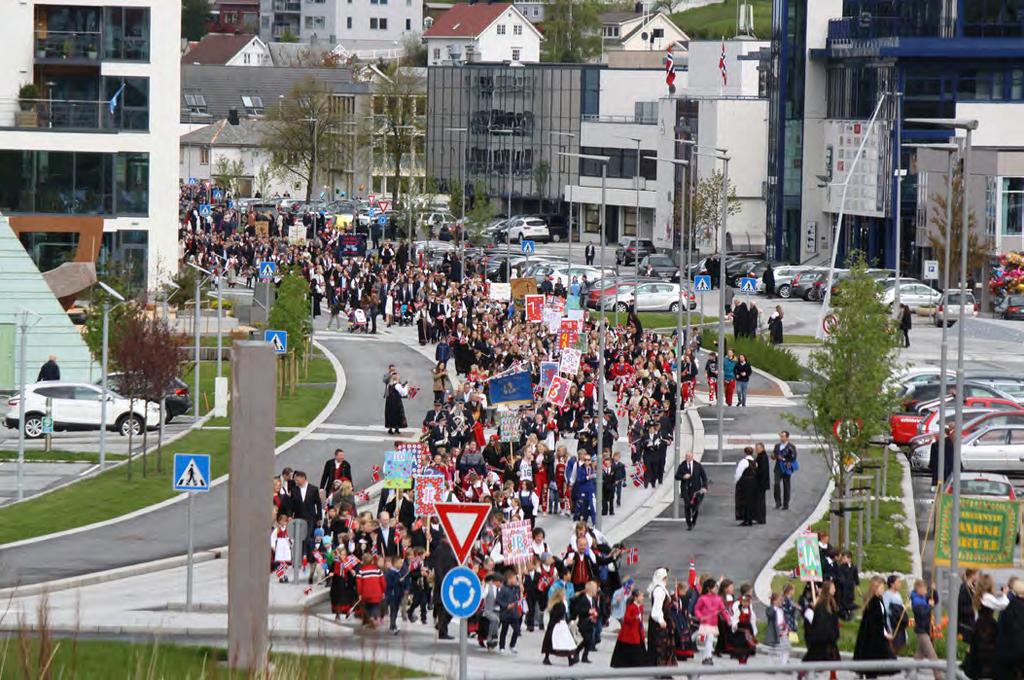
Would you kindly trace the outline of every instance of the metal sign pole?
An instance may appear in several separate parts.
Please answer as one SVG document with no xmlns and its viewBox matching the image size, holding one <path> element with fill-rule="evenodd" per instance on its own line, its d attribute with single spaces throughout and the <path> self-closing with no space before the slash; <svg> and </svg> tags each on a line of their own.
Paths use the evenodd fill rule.
<svg viewBox="0 0 1024 680">
<path fill-rule="evenodd" d="M 468 618 L 460 618 L 459 623 L 459 669 L 458 674 L 459 680 L 466 680 L 468 675 Z"/>
<path fill-rule="evenodd" d="M 193 492 L 187 492 L 187 564 L 185 612 L 191 612 L 192 608 L 193 578 L 194 556 L 193 529 Z"/>
</svg>

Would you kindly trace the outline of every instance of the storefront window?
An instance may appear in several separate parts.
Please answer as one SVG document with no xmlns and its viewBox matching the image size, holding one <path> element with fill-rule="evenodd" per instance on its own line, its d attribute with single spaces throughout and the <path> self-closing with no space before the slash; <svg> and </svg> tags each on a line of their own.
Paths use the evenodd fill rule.
<svg viewBox="0 0 1024 680">
<path fill-rule="evenodd" d="M 586 204 L 584 214 L 585 218 L 584 227 L 586 233 L 600 234 L 600 208 L 598 205 L 590 204 Z"/>
<path fill-rule="evenodd" d="M 140 153 L 112 154 L 77 152 L 0 150 L 0 213 L 88 214 L 105 215 L 123 214 L 132 215 L 148 215 L 148 154 Z"/>
<path fill-rule="evenodd" d="M 1002 215 L 1001 234 L 1005 236 L 1020 236 L 1024 230 L 1024 178 L 1002 178 Z"/>
<path fill-rule="evenodd" d="M 74 259 L 78 246 L 79 236 L 78 232 L 24 232 L 19 234 L 19 239 L 36 265 L 40 272 L 46 272 Z"/>
</svg>

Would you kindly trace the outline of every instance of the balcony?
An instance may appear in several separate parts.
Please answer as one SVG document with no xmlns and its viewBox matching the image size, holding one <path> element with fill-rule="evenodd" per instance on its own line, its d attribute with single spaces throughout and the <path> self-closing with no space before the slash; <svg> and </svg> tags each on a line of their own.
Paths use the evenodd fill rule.
<svg viewBox="0 0 1024 680">
<path fill-rule="evenodd" d="M 827 48 L 831 51 L 851 56 L 877 56 L 882 49 L 899 47 L 902 39 L 934 38 L 938 39 L 952 37 L 955 29 L 953 22 L 947 18 L 936 19 L 912 18 L 873 15 L 867 12 L 855 17 L 846 17 L 828 20 Z"/>
<path fill-rule="evenodd" d="M 117 107 L 112 115 L 108 101 L 39 99 L 27 100 L 2 99 L 0 103 L 0 128 L 30 130 L 39 129 L 76 131 L 116 131 L 124 129 L 146 129 L 148 116 L 145 110 L 127 110 L 122 106 Z"/>
<path fill-rule="evenodd" d="M 101 32 L 72 32 L 40 30 L 35 32 L 35 56 L 37 62 L 60 62 L 65 61 L 80 62 L 98 62 L 100 57 Z"/>
<path fill-rule="evenodd" d="M 603 123 L 633 124 L 640 125 L 658 125 L 657 111 L 634 115 L 602 115 L 586 114 L 582 116 L 582 120 L 586 122 Z"/>
<path fill-rule="evenodd" d="M 301 2 L 292 2 L 281 0 L 276 0 L 273 4 L 273 10 L 276 12 L 284 12 L 301 13 Z"/>
</svg>

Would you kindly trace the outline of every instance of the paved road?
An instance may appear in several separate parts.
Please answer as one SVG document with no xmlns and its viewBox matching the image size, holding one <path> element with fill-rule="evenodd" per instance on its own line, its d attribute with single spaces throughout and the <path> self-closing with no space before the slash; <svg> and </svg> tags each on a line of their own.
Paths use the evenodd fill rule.
<svg viewBox="0 0 1024 680">
<path fill-rule="evenodd" d="M 23 474 L 23 485 L 25 498 L 34 495 L 82 475 L 92 470 L 95 466 L 90 463 L 71 463 L 57 462 L 53 463 L 35 462 L 25 463 Z M 0 506 L 7 504 L 17 499 L 17 463 L 13 461 L 2 461 L 0 465 Z"/>
<path fill-rule="evenodd" d="M 687 531 L 683 520 L 673 521 L 671 506 L 662 515 L 628 539 L 626 544 L 638 546 L 640 561 L 631 573 L 644 583 L 658 566 L 668 567 L 673 578 L 686 579 L 690 557 L 695 558 L 697 573 L 723 574 L 736 581 L 751 583 L 778 546 L 805 520 L 819 499 L 828 481 L 823 459 L 808 449 L 809 442 L 794 432 L 794 440 L 800 455 L 800 469 L 793 481 L 793 496 L 789 511 L 776 511 L 769 491 L 767 524 L 741 528 L 734 518 L 734 496 L 733 467 L 742 456 L 743 445 L 761 441 L 770 448 L 776 441 L 765 436 L 779 429 L 793 429 L 781 419 L 782 408 L 728 409 L 725 429 L 724 466 L 716 465 L 717 432 L 714 409 L 700 408 L 708 438 L 703 460 L 711 483 L 694 531 Z M 804 410 L 793 405 L 787 411 Z"/>
<path fill-rule="evenodd" d="M 343 362 L 348 387 L 338 406 L 317 431 L 279 456 L 276 462 L 276 471 L 286 466 L 307 471 L 312 481 L 317 484 L 324 463 L 338 445 L 344 448 L 352 465 L 357 489 L 370 484 L 370 466 L 381 461 L 380 453 L 395 437 L 388 437 L 383 426 L 382 373 L 387 363 L 395 363 L 402 375 L 413 383 L 429 388 L 430 363 L 422 356 L 404 345 L 369 336 L 348 339 L 328 339 L 323 344 Z M 0 587 L 39 582 L 102 570 L 182 554 L 186 551 L 185 503 L 178 503 L 133 519 L 48 541 L 43 544 L 0 550 Z M 227 485 L 221 485 L 195 499 L 194 510 L 195 544 L 197 549 L 215 548 L 227 544 Z M 419 424 L 431 404 L 430 390 L 425 388 L 416 399 L 406 404 L 409 424 Z M 53 560 L 54 554 L 75 555 L 73 560 Z M 270 499 L 270 483 L 268 479 L 267 495 Z"/>
</svg>

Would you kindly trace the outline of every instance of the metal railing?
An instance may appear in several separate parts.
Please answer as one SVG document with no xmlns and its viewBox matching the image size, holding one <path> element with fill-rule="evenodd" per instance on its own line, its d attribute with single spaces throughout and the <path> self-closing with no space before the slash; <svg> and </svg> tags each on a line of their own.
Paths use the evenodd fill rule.
<svg viewBox="0 0 1024 680">
<path fill-rule="evenodd" d="M 10 127 L 28 129 L 36 128 L 93 130 L 101 129 L 112 130 L 127 127 L 133 129 L 146 129 L 146 125 L 123 125 L 122 114 L 130 116 L 137 113 L 145 117 L 145 111 L 122 111 L 120 107 L 111 115 L 109 102 L 105 100 L 69 100 L 47 99 L 18 100 L 0 99 L 0 127 Z"/>
<path fill-rule="evenodd" d="M 77 32 L 38 30 L 35 33 L 35 50 L 37 59 L 62 59 L 99 60 L 101 49 L 101 32 Z"/>
<path fill-rule="evenodd" d="M 621 123 L 645 125 L 656 125 L 658 122 L 657 115 L 608 115 L 586 114 L 581 117 L 584 122 L 608 123 Z"/>
<path fill-rule="evenodd" d="M 301 12 L 301 3 L 282 0 L 276 0 L 273 4 L 274 11 L 281 12 Z"/>
</svg>

